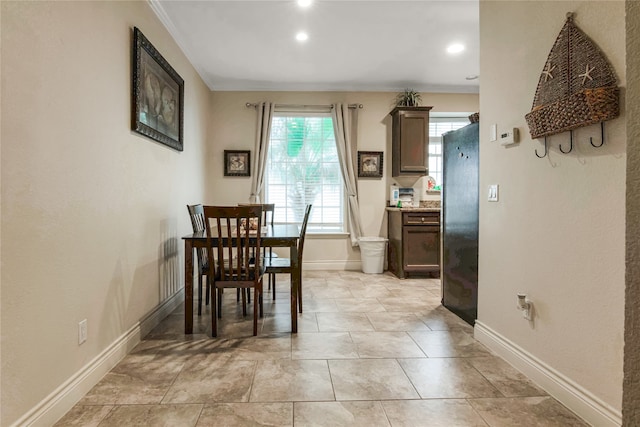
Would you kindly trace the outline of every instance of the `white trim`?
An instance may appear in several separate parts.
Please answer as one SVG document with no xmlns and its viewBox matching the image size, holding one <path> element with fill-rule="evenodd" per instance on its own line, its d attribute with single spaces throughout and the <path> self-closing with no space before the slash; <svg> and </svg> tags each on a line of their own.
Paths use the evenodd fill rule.
<svg viewBox="0 0 640 427">
<path fill-rule="evenodd" d="M 537 358 L 532 354 L 485 325 L 479 321 L 475 321 L 474 337 L 532 380 L 568 408 L 592 425 L 602 427 L 618 427 L 622 425 L 622 416 L 621 411 L 606 403 L 572 380 Z"/>
<path fill-rule="evenodd" d="M 14 423 L 11 426 L 50 426 L 54 424 L 68 412 L 74 405 L 136 346 L 146 334 L 156 326 L 168 315 L 184 302 L 184 287 L 154 309 L 150 313 L 115 340 L 103 351 Z"/>
</svg>

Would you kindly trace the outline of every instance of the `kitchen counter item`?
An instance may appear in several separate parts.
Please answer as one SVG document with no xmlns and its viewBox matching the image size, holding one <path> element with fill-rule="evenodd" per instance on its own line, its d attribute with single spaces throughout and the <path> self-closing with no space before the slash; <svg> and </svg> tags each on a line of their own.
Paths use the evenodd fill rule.
<svg viewBox="0 0 640 427">
<path fill-rule="evenodd" d="M 390 212 L 394 211 L 407 212 L 440 212 L 442 208 L 420 207 L 404 207 L 400 208 L 394 207 L 387 207 L 386 210 Z"/>
</svg>

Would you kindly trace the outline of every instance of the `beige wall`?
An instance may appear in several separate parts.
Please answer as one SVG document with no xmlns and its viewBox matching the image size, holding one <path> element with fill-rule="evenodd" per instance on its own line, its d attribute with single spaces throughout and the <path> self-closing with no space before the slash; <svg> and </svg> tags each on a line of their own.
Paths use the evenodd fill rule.
<svg viewBox="0 0 640 427">
<path fill-rule="evenodd" d="M 2 209 L 1 334 L 2 388 L 1 425 L 10 425 L 80 370 L 182 286 L 183 256 L 179 237 L 191 230 L 185 203 L 202 200 L 205 189 L 206 138 L 209 102 L 209 91 L 145 2 L 1 2 L 2 46 L 2 116 L 1 149 Z M 185 151 L 180 153 L 130 131 L 132 27 L 137 25 L 185 80 Z M 88 319 L 88 341 L 78 346 L 78 321 Z"/>
<path fill-rule="evenodd" d="M 481 68 L 480 195 L 484 195 L 489 184 L 500 184 L 500 203 L 490 203 L 480 199 L 479 321 L 544 364 L 618 413 L 621 409 L 622 383 L 624 294 L 626 133 L 623 89 L 621 118 L 606 123 L 606 145 L 598 149 L 589 146 L 589 135 L 599 141 L 599 125 L 574 131 L 576 148 L 566 156 L 558 151 L 558 143 L 568 144 L 568 133 L 550 137 L 551 150 L 548 158 L 538 159 L 533 151 L 543 152 L 541 140 L 530 139 L 524 116 L 530 110 L 539 76 L 551 48 L 564 23 L 567 10 L 575 12 L 575 23 L 599 45 L 616 71 L 620 86 L 625 87 L 625 55 L 624 2 L 480 1 Z M 490 123 L 497 123 L 500 130 L 519 126 L 523 138 L 520 144 L 508 149 L 488 140 Z M 536 305 L 534 323 L 527 322 L 516 308 L 517 292 L 526 292 Z"/>
<path fill-rule="evenodd" d="M 211 149 L 208 160 L 210 164 L 208 181 L 217 183 L 209 194 L 211 203 L 235 203 L 248 201 L 251 188 L 250 177 L 223 177 L 223 150 L 228 149 L 247 149 L 253 152 L 256 127 L 256 114 L 254 109 L 245 107 L 246 102 L 272 101 L 281 104 L 292 104 L 321 105 L 341 102 L 363 104 L 363 108 L 359 110 L 358 125 L 358 151 L 384 151 L 384 175 L 382 179 L 360 179 L 358 183 L 360 205 L 364 234 L 370 236 L 386 236 L 386 217 L 384 208 L 388 199 L 388 187 L 393 181 L 391 177 L 391 119 L 388 113 L 392 110 L 395 93 L 381 92 L 213 92 L 210 135 Z M 305 245 L 305 268 L 359 268 L 360 254 L 357 249 L 352 249 L 348 238 L 315 238 L 309 235 Z M 478 112 L 478 94 L 455 94 L 423 93 L 422 104 L 433 106 L 433 112 Z M 421 186 L 421 180 L 405 179 L 398 183 L 404 186 Z"/>
</svg>

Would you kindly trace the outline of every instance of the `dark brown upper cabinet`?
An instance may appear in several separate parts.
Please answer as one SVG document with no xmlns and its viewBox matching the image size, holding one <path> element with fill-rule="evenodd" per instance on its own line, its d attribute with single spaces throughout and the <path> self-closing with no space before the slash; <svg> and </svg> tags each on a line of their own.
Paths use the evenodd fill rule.
<svg viewBox="0 0 640 427">
<path fill-rule="evenodd" d="M 428 175 L 428 152 L 429 130 L 429 113 L 432 108 L 431 106 L 405 107 L 395 107 L 390 114 L 392 117 L 392 176 L 421 176 Z"/>
</svg>

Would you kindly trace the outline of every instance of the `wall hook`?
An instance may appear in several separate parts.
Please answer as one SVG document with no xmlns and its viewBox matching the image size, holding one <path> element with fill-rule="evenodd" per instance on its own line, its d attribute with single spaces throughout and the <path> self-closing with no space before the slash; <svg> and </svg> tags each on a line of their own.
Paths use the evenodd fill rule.
<svg viewBox="0 0 640 427">
<path fill-rule="evenodd" d="M 593 139 L 594 138 L 590 137 L 590 143 L 593 147 L 597 148 L 601 147 L 604 143 L 605 139 L 604 124 L 604 122 L 600 122 L 601 126 L 601 142 L 598 146 L 593 143 Z"/>
<path fill-rule="evenodd" d="M 567 154 L 571 152 L 573 148 L 573 132 L 574 131 L 570 130 L 570 147 L 568 151 L 564 151 L 561 144 L 559 145 L 559 149 L 562 153 Z"/>
<path fill-rule="evenodd" d="M 544 140 L 544 144 L 545 150 L 543 155 L 542 156 L 538 154 L 537 149 L 535 151 L 536 156 L 539 158 L 543 158 L 547 156 L 548 152 L 548 147 L 547 136 L 545 136 Z"/>
</svg>

